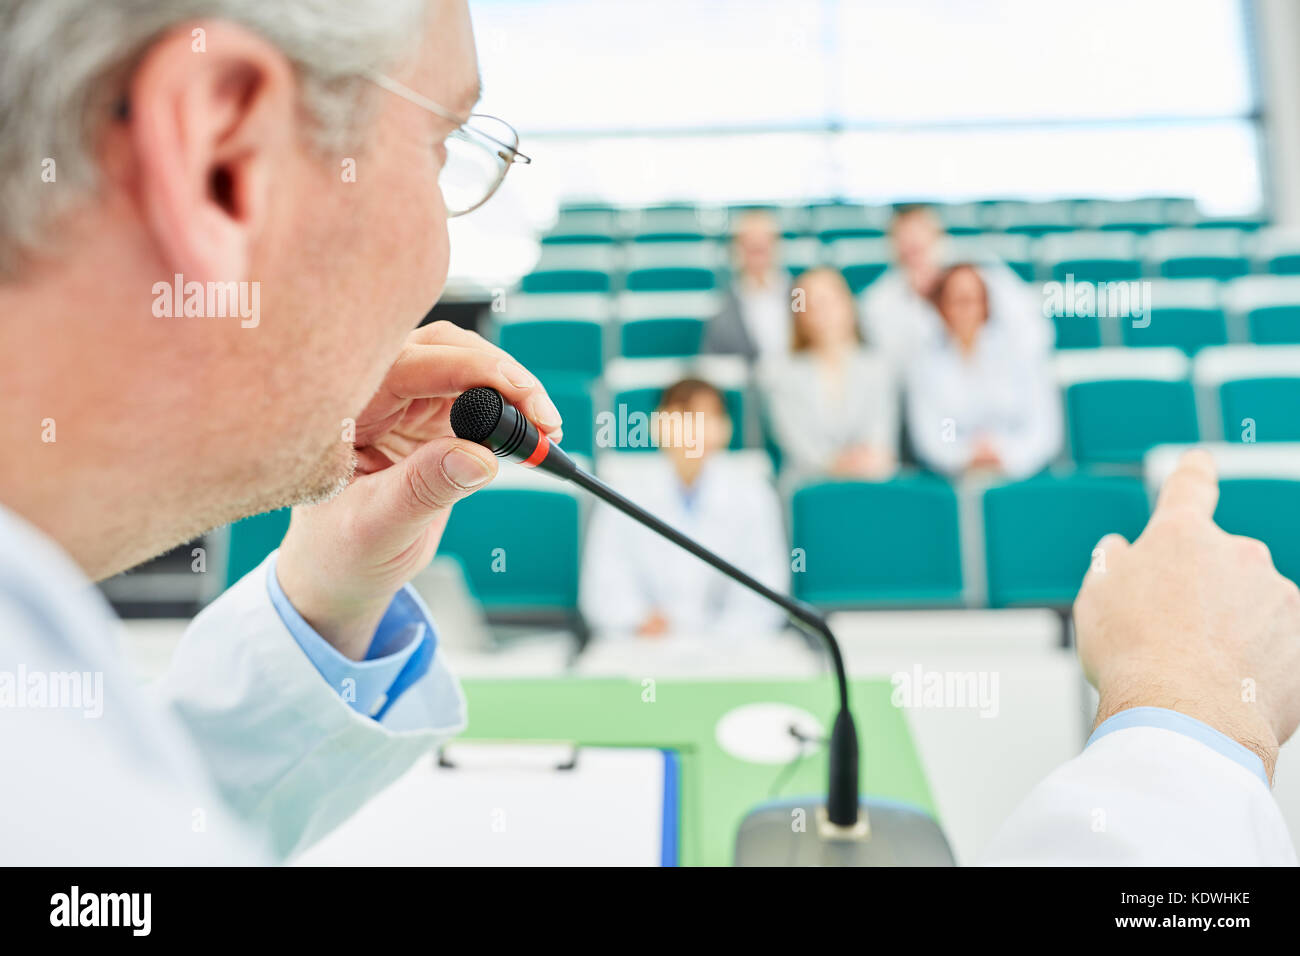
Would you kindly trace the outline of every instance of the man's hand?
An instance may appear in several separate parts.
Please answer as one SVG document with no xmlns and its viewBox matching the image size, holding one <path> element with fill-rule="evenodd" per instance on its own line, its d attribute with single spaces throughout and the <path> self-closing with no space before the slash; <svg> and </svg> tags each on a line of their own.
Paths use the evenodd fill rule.
<svg viewBox="0 0 1300 956">
<path fill-rule="evenodd" d="M 1002 467 L 1001 458 L 994 443 L 989 438 L 981 438 L 976 443 L 967 467 L 974 470 L 985 470 L 1000 471 Z"/>
<path fill-rule="evenodd" d="M 887 451 L 863 444 L 848 447 L 839 453 L 832 464 L 830 470 L 833 475 L 871 479 L 873 480 L 888 477 L 895 465 L 892 455 Z"/>
<path fill-rule="evenodd" d="M 474 333 L 440 321 L 412 332 L 403 350 L 356 426 L 357 477 L 341 495 L 321 505 L 296 507 L 278 559 L 277 574 L 285 594 L 308 623 L 345 656 L 360 660 L 395 593 L 429 563 L 435 552 L 452 504 L 496 477 L 497 459 L 482 446 L 453 437 L 448 412 L 457 395 L 473 386 L 492 386 L 554 440 L 561 438 L 560 416 L 541 385 L 506 353 Z"/>
<path fill-rule="evenodd" d="M 1279 745 L 1290 737 L 1300 722 L 1300 588 L 1275 571 L 1267 547 L 1257 540 L 1225 533 L 1212 522 L 1219 492 L 1213 459 L 1203 451 L 1188 452 L 1166 483 L 1147 527 L 1132 546 L 1118 535 L 1107 536 L 1099 544 L 1074 608 L 1079 653 L 1085 674 L 1101 694 L 1097 722 L 1137 705 L 1174 709 L 1209 724 L 1259 754 L 1271 779 Z"/>
<path fill-rule="evenodd" d="M 661 637 L 668 633 L 670 622 L 660 611 L 654 610 L 639 627 L 637 631 L 638 636 L 654 638 Z"/>
</svg>

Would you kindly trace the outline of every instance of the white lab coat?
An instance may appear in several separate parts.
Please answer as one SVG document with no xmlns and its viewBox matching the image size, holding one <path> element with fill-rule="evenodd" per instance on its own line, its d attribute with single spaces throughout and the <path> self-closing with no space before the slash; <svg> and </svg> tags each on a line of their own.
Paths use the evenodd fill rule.
<svg viewBox="0 0 1300 956">
<path fill-rule="evenodd" d="M 762 364 L 761 377 L 774 436 L 784 453 L 783 474 L 792 482 L 827 473 L 837 455 L 855 445 L 867 445 L 897 457 L 899 416 L 898 388 L 889 365 L 876 353 L 860 348 L 849 359 L 841 382 L 831 383 L 811 354 L 786 355 Z"/>
<path fill-rule="evenodd" d="M 593 509 L 585 547 L 580 592 L 581 610 L 594 631 L 611 636 L 631 634 L 656 610 L 668 619 L 671 632 L 694 637 L 768 635 L 781 628 L 787 619 L 782 611 L 698 559 L 607 505 L 599 504 Z M 666 456 L 646 453 L 643 469 L 618 489 L 630 499 L 779 592 L 788 588 L 789 555 L 778 496 L 770 484 L 750 468 L 723 455 L 714 455 L 704 465 L 696 481 L 693 507 L 688 507 L 675 471 Z"/>
<path fill-rule="evenodd" d="M 1034 344 L 1021 342 L 1019 326 L 995 315 L 980 332 L 972 355 L 964 357 L 947 336 L 913 356 L 906 371 L 906 398 L 909 436 L 918 457 L 925 465 L 943 473 L 958 474 L 969 464 L 977 442 L 983 438 L 993 443 L 1008 477 L 1022 479 L 1042 469 L 1060 452 L 1063 440 L 1062 401 L 1047 358 Z"/>
<path fill-rule="evenodd" d="M 0 677 L 9 679 L 0 689 L 0 865 L 243 864 L 284 858 L 322 836 L 464 722 L 464 699 L 438 653 L 428 674 L 391 707 L 382 724 L 354 712 L 331 690 L 300 650 L 271 605 L 265 587 L 265 565 L 246 576 L 193 622 L 161 684 L 149 694 L 131 678 L 117 649 L 112 611 L 72 562 L 44 536 L 0 507 Z M 1129 728 L 1103 737 L 1040 784 L 1004 826 L 984 857 L 987 863 L 1204 864 L 1295 864 L 1295 855 L 1281 814 L 1267 787 L 1245 768 L 1192 738 L 1157 728 Z M 30 696 L 17 704 L 14 679 L 76 673 L 97 677 L 103 694 L 82 698 L 77 707 L 40 707 Z"/>
<path fill-rule="evenodd" d="M 917 294 L 900 268 L 894 265 L 868 287 L 862 297 L 862 325 L 868 346 L 885 358 L 900 378 L 914 357 L 935 347 L 946 335 L 942 318 L 929 300 Z M 1055 328 L 1043 314 L 1042 305 L 1019 276 L 1002 262 L 984 261 L 977 264 L 988 293 L 990 314 L 1004 316 L 1015 326 L 1019 343 L 1030 351 L 1045 353 L 1055 344 Z"/>
<path fill-rule="evenodd" d="M 981 860 L 987 864 L 1024 865 L 1296 865 L 1296 855 L 1282 814 L 1267 785 L 1243 766 L 1201 742 L 1176 731 L 1155 727 L 1133 727 L 1116 731 L 1095 741 L 1079 756 L 1060 767 L 1034 789 L 997 833 Z"/>
<path fill-rule="evenodd" d="M 196 618 L 179 644 L 169 671 L 157 686 L 143 689 L 128 672 L 117 646 L 118 625 L 105 601 L 57 545 L 0 507 L 0 755 L 6 772 L 0 790 L 0 864 L 52 865 L 233 864 L 282 860 L 328 832 L 396 778 L 440 739 L 462 729 L 465 719 L 464 698 L 437 652 L 428 673 L 390 708 L 381 724 L 352 710 L 327 684 L 295 642 L 268 599 L 265 564 L 246 576 Z M 52 707 L 33 696 L 29 689 L 73 673 L 90 675 L 75 684 L 87 693 L 74 706 Z M 15 695 L 19 675 L 29 691 Z"/>
</svg>

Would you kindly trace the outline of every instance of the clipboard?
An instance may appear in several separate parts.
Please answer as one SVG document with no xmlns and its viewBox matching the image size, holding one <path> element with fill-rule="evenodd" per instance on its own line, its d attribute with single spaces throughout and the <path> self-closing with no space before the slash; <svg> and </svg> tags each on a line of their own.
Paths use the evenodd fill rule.
<svg viewBox="0 0 1300 956">
<path fill-rule="evenodd" d="M 681 759 L 675 751 L 646 748 L 581 747 L 572 742 L 500 741 L 457 741 L 445 745 L 410 770 L 338 828 L 293 861 L 295 865 L 628 866 L 675 866 L 679 861 Z"/>
</svg>

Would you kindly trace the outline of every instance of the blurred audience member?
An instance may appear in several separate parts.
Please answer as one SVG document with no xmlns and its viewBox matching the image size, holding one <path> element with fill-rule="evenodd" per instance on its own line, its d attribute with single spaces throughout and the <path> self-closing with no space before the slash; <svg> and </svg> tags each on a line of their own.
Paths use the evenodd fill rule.
<svg viewBox="0 0 1300 956">
<path fill-rule="evenodd" d="M 796 280 L 793 293 L 793 352 L 765 363 L 762 372 L 769 418 L 777 441 L 786 457 L 783 469 L 800 478 L 817 475 L 875 479 L 888 476 L 896 466 L 899 411 L 896 386 L 888 363 L 862 345 L 853 296 L 840 271 L 825 267 L 807 271 Z"/>
<path fill-rule="evenodd" d="M 721 311 L 710 321 L 706 334 L 703 351 L 716 354 L 739 354 L 752 361 L 774 354 L 784 354 L 788 348 L 790 333 L 790 288 L 789 277 L 780 260 L 780 229 L 775 219 L 763 211 L 751 211 L 740 216 L 734 228 L 732 247 L 736 277 L 727 291 Z"/>
<path fill-rule="evenodd" d="M 665 390 L 657 416 L 659 454 L 644 454 L 635 478 L 618 484 L 629 498 L 779 592 L 788 587 L 788 551 L 778 497 L 769 483 L 752 469 L 722 454 L 730 439 L 732 426 L 720 391 L 699 379 L 686 379 Z M 583 559 L 580 605 L 588 624 L 598 633 L 655 637 L 671 633 L 696 637 L 772 634 L 785 624 L 782 612 L 696 558 L 607 505 L 597 504 L 592 513 Z"/>
<path fill-rule="evenodd" d="M 1023 325 L 1002 314 L 990 314 L 990 295 L 978 269 L 969 264 L 959 264 L 940 275 L 933 297 L 945 335 L 910 361 L 906 383 L 909 434 L 920 460 L 932 469 L 952 475 L 972 470 L 997 472 L 1013 478 L 1026 477 L 1044 468 L 1062 447 L 1062 409 L 1047 357 L 1036 344 L 1024 342 Z"/>
<path fill-rule="evenodd" d="M 932 349 L 944 336 L 943 325 L 933 305 L 935 290 L 947 263 L 946 235 L 937 214 L 928 206 L 903 206 L 897 211 L 889 230 L 896 263 L 867 288 L 863 296 L 863 318 L 869 344 L 901 375 L 914 355 Z M 1054 343 L 1054 328 L 1042 315 L 1041 308 L 1024 282 L 1005 263 L 992 259 L 977 263 L 995 312 L 1020 326 L 1025 346 L 1046 351 Z"/>
</svg>

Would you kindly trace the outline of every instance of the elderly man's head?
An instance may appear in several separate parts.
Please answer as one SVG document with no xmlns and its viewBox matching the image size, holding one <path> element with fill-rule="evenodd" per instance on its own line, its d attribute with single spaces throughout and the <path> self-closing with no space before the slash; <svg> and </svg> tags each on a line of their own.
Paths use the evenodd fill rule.
<svg viewBox="0 0 1300 956">
<path fill-rule="evenodd" d="M 742 213 L 733 225 L 733 252 L 737 269 L 742 275 L 755 280 L 766 280 L 777 267 L 781 235 L 779 226 L 774 217 L 762 210 L 752 210 Z"/>
<path fill-rule="evenodd" d="M 932 208 L 920 205 L 902 207 L 895 215 L 890 226 L 890 236 L 898 262 L 907 271 L 937 270 L 940 263 L 939 249 L 944 233 L 943 225 Z"/>
<path fill-rule="evenodd" d="M 410 331 L 439 295 L 447 274 L 446 210 L 438 182 L 447 138 L 477 99 L 479 79 L 465 0 L 393 0 L 371 5 L 347 0 L 8 0 L 0 10 L 0 348 L 0 374 L 6 381 L 9 463 L 0 467 L 0 500 L 21 510 L 35 490 L 18 486 L 16 459 L 118 494 L 125 481 L 154 491 L 159 527 L 135 529 L 146 550 L 244 514 L 327 494 L 347 480 L 353 459 L 347 421 L 363 410 Z M 389 75 L 451 114 L 447 119 L 382 89 L 366 77 Z M 44 420 L 55 422 L 58 441 L 41 441 Z M 187 527 L 162 527 L 183 513 Z"/>
</svg>

